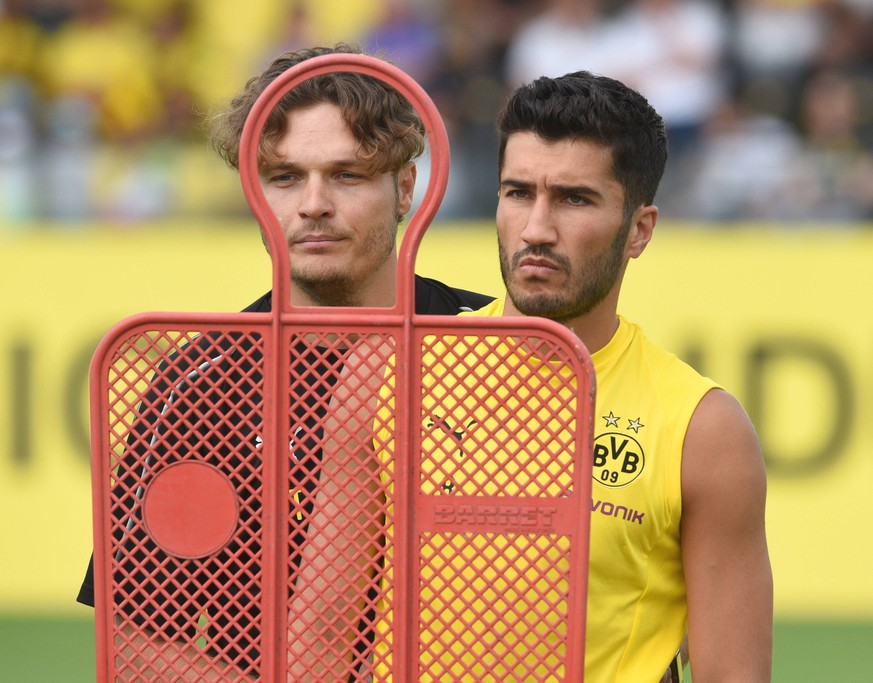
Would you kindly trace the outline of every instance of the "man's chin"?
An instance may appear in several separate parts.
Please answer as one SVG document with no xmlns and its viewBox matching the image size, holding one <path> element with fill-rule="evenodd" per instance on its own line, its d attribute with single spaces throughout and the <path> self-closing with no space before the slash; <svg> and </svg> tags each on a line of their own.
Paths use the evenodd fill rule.
<svg viewBox="0 0 873 683">
<path fill-rule="evenodd" d="M 354 282 L 346 274 L 332 273 L 334 274 L 320 273 L 318 277 L 308 276 L 304 274 L 294 275 L 292 271 L 292 282 L 314 305 L 323 306 L 357 306 L 357 289 Z"/>
<path fill-rule="evenodd" d="M 564 315 L 567 309 L 567 303 L 565 299 L 557 295 L 551 295 L 543 294 L 541 295 L 521 294 L 519 295 L 510 295 L 514 305 L 517 310 L 524 315 L 529 316 L 543 317 L 553 319 L 558 319 Z"/>
</svg>

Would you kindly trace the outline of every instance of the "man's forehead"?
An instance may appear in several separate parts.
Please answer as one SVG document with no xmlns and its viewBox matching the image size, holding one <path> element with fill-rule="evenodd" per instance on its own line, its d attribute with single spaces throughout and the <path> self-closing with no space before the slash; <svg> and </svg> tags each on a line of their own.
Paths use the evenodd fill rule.
<svg viewBox="0 0 873 683">
<path fill-rule="evenodd" d="M 352 133 L 343 115 L 342 109 L 336 104 L 329 102 L 317 102 L 304 105 L 296 106 L 285 112 L 285 131 L 286 135 L 293 128 L 304 128 L 316 130 L 336 130 L 343 131 L 351 137 Z"/>
<path fill-rule="evenodd" d="M 294 109 L 285 114 L 286 119 L 284 129 L 271 143 L 266 146 L 261 166 L 294 163 L 295 159 L 304 155 L 308 157 L 316 156 L 325 161 L 329 160 L 352 164 L 363 164 L 360 154 L 360 145 L 341 116 L 339 108 L 334 105 L 324 104 Z"/>
<path fill-rule="evenodd" d="M 504 154 L 504 172 L 509 165 L 514 169 L 527 171 L 536 174 L 540 174 L 562 168 L 567 174 L 582 170 L 581 164 L 588 168 L 595 166 L 610 171 L 613 164 L 613 150 L 608 146 L 588 138 L 570 137 L 555 139 L 546 138 L 528 131 L 513 134 L 508 138 Z"/>
</svg>

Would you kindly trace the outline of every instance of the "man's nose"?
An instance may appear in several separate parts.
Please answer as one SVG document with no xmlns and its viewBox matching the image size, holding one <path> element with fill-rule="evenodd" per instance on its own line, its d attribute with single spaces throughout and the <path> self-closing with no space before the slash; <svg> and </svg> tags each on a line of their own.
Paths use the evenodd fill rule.
<svg viewBox="0 0 873 683">
<path fill-rule="evenodd" d="M 318 177 L 311 177 L 306 180 L 302 190 L 298 212 L 301 217 L 317 219 L 329 216 L 333 214 L 334 208 L 329 186 L 329 184 L 326 179 Z"/>
<path fill-rule="evenodd" d="M 545 197 L 538 197 L 531 205 L 520 237 L 528 244 L 553 244 L 556 240 L 557 233 L 554 227 L 550 201 Z"/>
</svg>

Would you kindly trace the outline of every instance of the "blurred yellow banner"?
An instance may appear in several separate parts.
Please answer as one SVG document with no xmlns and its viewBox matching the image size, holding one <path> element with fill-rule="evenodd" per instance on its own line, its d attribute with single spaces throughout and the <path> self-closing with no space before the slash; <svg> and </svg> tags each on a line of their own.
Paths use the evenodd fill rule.
<svg viewBox="0 0 873 683">
<path fill-rule="evenodd" d="M 763 443 L 769 471 L 768 532 L 775 579 L 777 615 L 784 618 L 873 618 L 873 545 L 870 540 L 873 505 L 873 434 L 863 416 L 873 413 L 873 281 L 873 229 L 861 228 L 700 227 L 662 224 L 647 252 L 629 267 L 620 312 L 642 325 L 652 339 L 671 349 L 738 396 L 751 415 Z M 174 225 L 131 228 L 43 229 L 0 236 L 0 454 L 0 613 L 80 611 L 74 600 L 92 546 L 88 436 L 87 372 L 92 352 L 102 335 L 123 317 L 145 311 L 237 311 L 270 287 L 270 266 L 255 225 Z M 501 289 L 493 225 L 434 225 L 422 244 L 418 272 L 464 288 L 499 294 Z"/>
</svg>

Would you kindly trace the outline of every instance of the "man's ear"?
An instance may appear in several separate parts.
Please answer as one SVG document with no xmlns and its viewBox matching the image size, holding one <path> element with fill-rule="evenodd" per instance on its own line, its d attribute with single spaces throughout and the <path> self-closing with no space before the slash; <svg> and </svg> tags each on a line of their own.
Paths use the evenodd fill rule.
<svg viewBox="0 0 873 683">
<path fill-rule="evenodd" d="M 659 212 L 657 207 L 653 205 L 645 205 L 640 207 L 635 211 L 633 216 L 626 246 L 626 254 L 628 258 L 636 258 L 641 255 L 652 238 Z"/>
<path fill-rule="evenodd" d="M 409 211 L 412 205 L 414 188 L 417 175 L 417 166 L 413 163 L 409 163 L 399 170 L 397 178 L 398 206 L 398 213 L 399 217 L 405 216 Z"/>
</svg>

